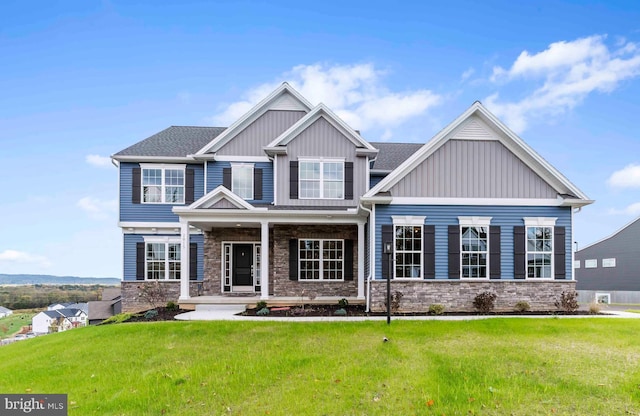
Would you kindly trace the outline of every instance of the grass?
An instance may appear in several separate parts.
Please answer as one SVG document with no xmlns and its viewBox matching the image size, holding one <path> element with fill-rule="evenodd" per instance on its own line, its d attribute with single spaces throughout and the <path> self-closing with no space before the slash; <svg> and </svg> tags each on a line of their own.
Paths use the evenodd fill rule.
<svg viewBox="0 0 640 416">
<path fill-rule="evenodd" d="M 13 314 L 6 317 L 0 318 L 0 338 L 8 338 L 19 332 L 23 326 L 31 325 L 32 318 L 37 313 L 29 312 L 22 312 L 14 311 Z"/>
<path fill-rule="evenodd" d="M 640 320 L 599 318 L 567 319 L 495 319 L 468 321 L 394 321 L 389 328 L 384 322 L 160 322 L 89 327 L 27 340 L 0 348 L 0 390 L 4 393 L 68 393 L 71 415 L 388 415 L 600 415 L 640 413 Z"/>
<path fill-rule="evenodd" d="M 640 313 L 640 310 L 636 309 L 628 309 L 626 310 L 625 311 L 625 312 L 636 313 Z"/>
</svg>

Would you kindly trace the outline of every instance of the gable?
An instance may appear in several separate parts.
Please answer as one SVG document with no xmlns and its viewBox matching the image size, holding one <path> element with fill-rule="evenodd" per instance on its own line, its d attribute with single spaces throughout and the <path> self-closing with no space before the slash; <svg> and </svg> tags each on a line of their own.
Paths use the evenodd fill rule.
<svg viewBox="0 0 640 416">
<path fill-rule="evenodd" d="M 356 147 L 354 143 L 323 117 L 319 117 L 318 119 L 292 139 L 287 145 L 287 153 L 292 157 L 296 156 L 303 157 L 338 157 L 352 159 L 355 155 Z"/>
<path fill-rule="evenodd" d="M 214 203 L 210 206 L 207 208 L 214 209 L 237 209 L 238 207 L 226 198 L 221 198 L 221 199 Z"/>
<path fill-rule="evenodd" d="M 221 147 L 215 154 L 219 155 L 263 156 L 266 156 L 262 148 L 264 147 L 306 115 L 306 111 L 273 110 L 269 110 L 262 115 L 240 132 L 230 141 Z"/>
<path fill-rule="evenodd" d="M 496 140 L 485 140 L 453 139 L 448 141 L 425 160 L 411 171 L 390 189 L 391 195 L 395 197 L 463 198 L 538 198 L 555 199 L 558 193 L 536 173 L 501 143 Z"/>
</svg>

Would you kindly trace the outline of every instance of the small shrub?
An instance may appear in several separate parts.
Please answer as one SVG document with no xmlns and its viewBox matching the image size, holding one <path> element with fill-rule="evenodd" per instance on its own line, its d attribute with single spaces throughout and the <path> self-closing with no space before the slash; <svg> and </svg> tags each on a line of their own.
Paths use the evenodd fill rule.
<svg viewBox="0 0 640 416">
<path fill-rule="evenodd" d="M 563 291 L 561 295 L 559 300 L 555 302 L 555 306 L 559 309 L 567 313 L 574 313 L 579 307 L 577 299 L 578 295 L 576 291 L 571 291 L 567 292 Z"/>
<path fill-rule="evenodd" d="M 439 304 L 431 304 L 428 311 L 430 315 L 442 315 L 444 312 L 445 308 L 443 305 Z"/>
<path fill-rule="evenodd" d="M 601 309 L 601 304 L 595 301 L 594 301 L 589 304 L 589 314 L 591 314 L 595 315 L 600 313 Z"/>
<path fill-rule="evenodd" d="M 526 301 L 518 301 L 515 306 L 515 310 L 518 312 L 526 312 L 530 310 L 531 309 L 530 304 Z"/>
<path fill-rule="evenodd" d="M 266 307 L 264 307 L 260 309 L 256 312 L 256 315 L 261 316 L 265 316 L 270 314 L 270 310 Z"/>
<path fill-rule="evenodd" d="M 171 301 L 168 301 L 166 305 L 166 309 L 169 311 L 174 311 L 178 310 L 178 306 L 175 302 Z"/>
<path fill-rule="evenodd" d="M 256 308 L 257 310 L 261 310 L 267 307 L 267 302 L 263 300 L 256 302 Z"/>
<path fill-rule="evenodd" d="M 121 313 L 110 317 L 102 322 L 101 324 L 111 324 L 122 323 L 127 321 L 132 318 L 132 314 L 128 313 Z"/>
<path fill-rule="evenodd" d="M 334 313 L 334 315 L 339 316 L 345 316 L 347 315 L 347 311 L 343 308 L 339 308 L 341 309 L 337 309 Z"/>
<path fill-rule="evenodd" d="M 154 318 L 158 316 L 158 312 L 156 309 L 152 309 L 145 312 L 143 316 L 144 316 L 145 319 L 149 320 Z"/>
<path fill-rule="evenodd" d="M 345 298 L 343 298 L 338 301 L 338 306 L 343 309 L 347 307 L 349 303 L 347 299 Z"/>
<path fill-rule="evenodd" d="M 480 312 L 485 314 L 490 312 L 494 309 L 495 305 L 495 301 L 497 296 L 497 294 L 486 291 L 478 294 L 474 299 L 473 304 L 476 309 Z"/>
</svg>

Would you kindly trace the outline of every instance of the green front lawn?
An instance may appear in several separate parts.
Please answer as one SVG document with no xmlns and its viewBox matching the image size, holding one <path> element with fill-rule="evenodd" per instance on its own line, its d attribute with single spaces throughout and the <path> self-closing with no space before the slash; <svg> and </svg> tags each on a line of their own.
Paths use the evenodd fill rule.
<svg viewBox="0 0 640 416">
<path fill-rule="evenodd" d="M 474 321 L 394 321 L 389 328 L 384 321 L 312 323 L 278 322 L 170 322 L 127 324 L 84 328 L 27 340 L 0 348 L 0 390 L 4 393 L 68 393 L 72 415 L 429 415 L 587 415 L 640 414 L 640 320 L 603 318 L 567 319 L 517 319 L 499 318 Z"/>
</svg>

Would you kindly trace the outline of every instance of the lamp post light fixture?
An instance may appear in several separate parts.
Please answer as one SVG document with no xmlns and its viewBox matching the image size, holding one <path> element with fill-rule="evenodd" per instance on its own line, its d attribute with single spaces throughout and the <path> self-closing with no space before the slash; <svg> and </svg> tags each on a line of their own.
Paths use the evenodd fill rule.
<svg viewBox="0 0 640 416">
<path fill-rule="evenodd" d="M 387 307 L 387 324 L 390 325 L 391 317 L 391 302 L 390 286 L 391 276 L 393 268 L 392 257 L 393 259 L 393 242 L 385 242 L 383 248 L 383 253 L 388 255 L 388 267 L 389 269 L 387 275 L 387 299 L 386 303 Z"/>
</svg>

